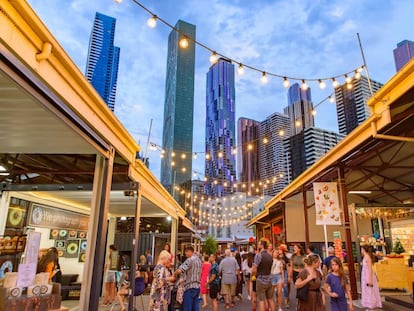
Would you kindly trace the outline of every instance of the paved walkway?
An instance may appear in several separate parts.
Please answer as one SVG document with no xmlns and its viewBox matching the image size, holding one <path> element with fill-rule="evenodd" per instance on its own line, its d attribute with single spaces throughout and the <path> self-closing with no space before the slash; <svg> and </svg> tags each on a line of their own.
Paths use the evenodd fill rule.
<svg viewBox="0 0 414 311">
<path fill-rule="evenodd" d="M 245 293 L 241 301 L 237 300 L 236 302 L 236 306 L 229 309 L 229 311 L 252 311 L 251 301 L 247 300 L 247 296 Z M 383 310 L 388 311 L 408 311 L 412 310 L 398 305 L 387 302 L 386 303 L 383 298 Z M 143 295 L 144 310 L 142 310 L 141 297 L 136 297 L 136 306 L 137 310 L 142 311 L 148 310 L 149 295 Z M 79 311 L 78 305 L 78 301 L 63 301 L 62 305 L 66 307 L 71 311 Z M 289 308 L 287 308 L 283 305 L 282 311 L 292 311 L 296 310 L 295 289 L 291 293 L 291 303 Z M 354 301 L 355 311 L 361 311 L 366 310 L 360 305 L 360 301 Z M 219 311 L 225 311 L 225 304 L 219 301 Z M 107 311 L 111 310 L 111 307 L 105 307 L 101 306 L 98 311 Z M 212 309 L 210 305 L 209 307 L 205 308 L 200 307 L 200 311 L 211 311 Z M 119 311 L 120 309 L 118 305 L 114 305 L 113 311 Z M 327 311 L 331 310 L 328 299 L 327 301 L 326 308 Z"/>
</svg>

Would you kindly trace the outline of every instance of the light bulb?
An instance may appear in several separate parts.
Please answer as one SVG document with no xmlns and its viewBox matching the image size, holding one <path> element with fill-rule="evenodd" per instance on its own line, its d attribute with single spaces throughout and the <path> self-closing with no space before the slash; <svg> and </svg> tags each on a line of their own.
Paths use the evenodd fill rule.
<svg viewBox="0 0 414 311">
<path fill-rule="evenodd" d="M 185 159 L 186 158 L 186 154 L 183 153 L 181 156 L 182 159 Z"/>
<path fill-rule="evenodd" d="M 175 152 L 172 152 L 171 155 L 171 157 L 175 157 Z"/>
<path fill-rule="evenodd" d="M 334 78 L 332 78 L 332 84 L 334 88 L 337 88 L 339 86 L 339 82 Z"/>
<path fill-rule="evenodd" d="M 322 80 L 318 80 L 319 85 L 320 89 L 325 89 L 326 85 L 326 83 Z"/>
<path fill-rule="evenodd" d="M 187 36 L 184 36 L 184 37 L 180 39 L 179 44 L 180 47 L 184 49 L 187 48 L 188 48 L 189 44 L 189 41 Z"/>
<path fill-rule="evenodd" d="M 290 84 L 289 80 L 285 77 L 284 76 L 283 85 L 286 89 L 287 88 L 291 85 Z"/>
<path fill-rule="evenodd" d="M 308 86 L 305 80 L 302 80 L 302 82 L 301 89 L 305 91 L 308 89 Z"/>
<path fill-rule="evenodd" d="M 240 62 L 238 69 L 238 73 L 239 75 L 243 75 L 244 73 L 244 68 L 242 64 Z"/>
<path fill-rule="evenodd" d="M 121 4 L 122 0 L 114 0 L 115 2 L 119 4 L 120 2 Z"/>
<path fill-rule="evenodd" d="M 212 64 L 215 64 L 217 62 L 218 58 L 216 52 L 212 52 L 212 54 L 209 59 Z"/>
<path fill-rule="evenodd" d="M 312 114 L 314 117 L 317 113 L 315 109 L 313 109 L 311 113 L 312 113 Z"/>
<path fill-rule="evenodd" d="M 280 130 L 279 132 L 279 136 L 284 136 L 285 133 L 284 130 Z"/>
<path fill-rule="evenodd" d="M 221 158 L 223 157 L 223 152 L 220 151 L 218 154 L 218 157 Z"/>
<path fill-rule="evenodd" d="M 155 28 L 157 23 L 157 17 L 158 16 L 154 15 L 152 17 L 147 20 L 147 25 L 151 28 Z"/>
<path fill-rule="evenodd" d="M 300 127 L 301 123 L 299 120 L 296 120 L 295 122 L 295 126 L 298 127 Z"/>
<path fill-rule="evenodd" d="M 253 149 L 253 145 L 249 144 L 248 145 L 248 150 L 252 150 Z"/>
<path fill-rule="evenodd" d="M 344 78 L 345 76 L 345 82 L 349 84 L 350 83 L 352 82 L 352 78 L 350 77 L 346 74 L 345 74 Z"/>
<path fill-rule="evenodd" d="M 205 156 L 205 157 L 207 160 L 210 159 L 210 155 L 207 153 Z"/>
<path fill-rule="evenodd" d="M 351 90 L 353 86 L 352 83 L 347 83 L 346 85 L 348 90 Z"/>
<path fill-rule="evenodd" d="M 266 138 L 267 137 L 263 138 L 263 143 L 266 144 L 268 143 L 268 139 Z"/>
<path fill-rule="evenodd" d="M 193 156 L 194 159 L 197 159 L 197 153 L 194 153 Z"/>
<path fill-rule="evenodd" d="M 355 69 L 354 75 L 354 79 L 358 80 L 359 79 L 361 78 L 361 73 L 356 70 Z"/>
<path fill-rule="evenodd" d="M 330 103 L 334 103 L 335 101 L 334 97 L 333 96 L 329 96 L 328 98 Z"/>
<path fill-rule="evenodd" d="M 262 72 L 261 81 L 264 85 L 265 84 L 268 82 L 268 78 L 267 77 L 266 72 Z"/>
<path fill-rule="evenodd" d="M 361 73 L 363 70 L 364 66 L 362 66 L 358 68 L 357 71 L 357 72 Z"/>
</svg>

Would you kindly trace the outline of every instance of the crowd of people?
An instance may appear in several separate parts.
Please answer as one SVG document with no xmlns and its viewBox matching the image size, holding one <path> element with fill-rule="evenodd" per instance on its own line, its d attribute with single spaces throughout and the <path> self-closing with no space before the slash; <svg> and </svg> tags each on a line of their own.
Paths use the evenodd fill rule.
<svg viewBox="0 0 414 311">
<path fill-rule="evenodd" d="M 325 310 L 326 296 L 329 296 L 331 311 L 341 311 L 354 310 L 348 279 L 345 275 L 341 259 L 335 257 L 333 247 L 328 247 L 327 256 L 323 261 L 311 245 L 305 252 L 301 244 L 295 244 L 291 254 L 285 244 L 281 244 L 274 248 L 266 239 L 262 239 L 258 242 L 256 250 L 252 247 L 249 251 L 240 251 L 233 247 L 225 250 L 222 255 L 219 251 L 215 254 L 197 254 L 192 246 L 186 247 L 184 251 L 185 258 L 175 271 L 172 270 L 175 258 L 171 251 L 168 242 L 157 258 L 157 262 L 152 272 L 152 280 L 145 276 L 146 282 L 150 282 L 150 296 L 149 311 L 171 311 L 179 308 L 183 311 L 198 311 L 211 305 L 213 311 L 218 311 L 218 302 L 222 301 L 226 310 L 235 307 L 239 301 L 246 298 L 250 301 L 252 310 L 267 311 L 279 311 L 290 308 L 290 293 L 293 288 L 296 292 L 297 304 L 297 311 L 316 311 Z M 369 310 L 382 307 L 377 280 L 372 267 L 374 260 L 373 249 L 369 246 L 362 246 L 363 264 L 361 279 L 361 304 Z M 145 262 L 152 261 L 152 256 L 145 254 L 137 265 L 138 276 L 142 276 L 145 271 L 139 271 L 139 266 Z M 118 294 L 121 310 L 125 310 L 122 300 L 128 291 L 122 292 L 122 287 Z M 109 293 L 103 297 L 111 296 L 112 287 L 106 287 Z M 243 298 L 243 286 L 246 286 L 247 297 Z"/>
</svg>

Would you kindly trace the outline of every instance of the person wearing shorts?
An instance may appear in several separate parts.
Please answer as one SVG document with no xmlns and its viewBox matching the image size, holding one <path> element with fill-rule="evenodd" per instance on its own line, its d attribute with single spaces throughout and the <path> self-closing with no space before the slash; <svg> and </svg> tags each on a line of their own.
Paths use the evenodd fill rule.
<svg viewBox="0 0 414 311">
<path fill-rule="evenodd" d="M 226 249 L 225 254 L 226 257 L 220 262 L 219 268 L 219 272 L 222 278 L 221 283 L 221 293 L 225 298 L 226 303 L 225 308 L 229 310 L 230 306 L 235 306 L 235 296 L 237 284 L 241 277 L 240 272 L 240 268 L 235 258 L 231 256 L 231 252 L 230 249 Z"/>
<path fill-rule="evenodd" d="M 219 267 L 216 261 L 216 257 L 213 253 L 209 258 L 209 262 L 211 263 L 211 266 L 207 284 L 209 288 L 209 295 L 211 299 L 212 305 L 212 309 L 213 311 L 217 311 L 218 310 L 218 306 L 217 301 L 219 290 L 219 285 L 220 281 L 219 276 Z"/>
<path fill-rule="evenodd" d="M 266 300 L 270 310 L 275 310 L 275 304 L 273 300 L 273 291 L 271 274 L 271 270 L 273 262 L 272 255 L 268 253 L 267 249 L 268 245 L 268 241 L 264 239 L 261 239 L 258 245 L 259 253 L 255 256 L 253 264 L 252 274 L 256 279 L 256 286 L 257 298 L 259 302 L 259 311 L 266 311 Z"/>
<path fill-rule="evenodd" d="M 275 292 L 276 290 L 277 295 L 278 311 L 282 311 L 282 290 L 284 282 L 283 261 L 279 259 L 279 251 L 274 249 L 273 254 L 273 262 L 271 270 L 271 275 L 272 291 Z"/>
</svg>

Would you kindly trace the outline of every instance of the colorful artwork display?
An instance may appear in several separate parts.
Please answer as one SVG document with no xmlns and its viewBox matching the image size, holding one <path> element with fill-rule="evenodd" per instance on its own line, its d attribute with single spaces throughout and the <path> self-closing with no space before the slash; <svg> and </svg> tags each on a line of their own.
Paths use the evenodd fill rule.
<svg viewBox="0 0 414 311">
<path fill-rule="evenodd" d="M 342 225 L 342 210 L 339 204 L 338 191 L 336 182 L 322 182 L 320 183 L 313 183 L 315 205 L 316 217 L 316 225 Z"/>
</svg>

